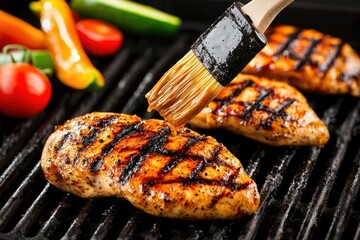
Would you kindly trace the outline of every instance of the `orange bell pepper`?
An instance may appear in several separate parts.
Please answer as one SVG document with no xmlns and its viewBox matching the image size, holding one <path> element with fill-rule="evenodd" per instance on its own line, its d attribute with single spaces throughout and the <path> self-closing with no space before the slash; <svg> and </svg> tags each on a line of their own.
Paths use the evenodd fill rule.
<svg viewBox="0 0 360 240">
<path fill-rule="evenodd" d="M 87 89 L 98 89 L 104 85 L 104 79 L 102 75 L 92 64 L 81 44 L 81 43 L 77 34 L 75 24 L 71 12 L 71 10 L 65 0 L 41 0 L 42 5 L 40 15 L 41 25 L 42 29 L 45 33 L 49 50 L 53 58 L 55 64 L 57 76 L 62 83 L 70 87 L 78 90 Z"/>
<path fill-rule="evenodd" d="M 11 44 L 20 44 L 25 46 L 31 49 L 46 49 L 46 42 L 44 33 L 30 24 L 23 20 L 17 17 L 5 12 L 0 9 L 0 50 L 6 45 Z"/>
</svg>

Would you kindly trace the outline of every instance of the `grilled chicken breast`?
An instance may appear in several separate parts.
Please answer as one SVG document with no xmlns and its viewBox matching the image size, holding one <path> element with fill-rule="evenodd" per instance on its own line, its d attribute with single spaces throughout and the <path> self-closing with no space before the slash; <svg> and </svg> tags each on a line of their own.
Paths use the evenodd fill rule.
<svg viewBox="0 0 360 240">
<path fill-rule="evenodd" d="M 132 115 L 109 113 L 92 113 L 68 121 L 63 125 L 57 127 L 55 132 L 48 138 L 41 157 L 41 166 L 47 180 L 60 189 L 85 198 L 115 196 L 127 199 L 135 206 L 150 214 L 165 217 L 188 219 L 231 219 L 252 213 L 257 209 L 259 202 L 259 194 L 255 183 L 245 172 L 239 160 L 212 137 L 200 135 L 190 129 L 184 128 L 174 133 L 170 124 L 162 120 L 142 120 L 136 116 Z"/>
<path fill-rule="evenodd" d="M 311 29 L 300 29 L 292 26 L 284 25 L 280 25 L 269 29 L 266 33 L 268 44 L 247 66 L 242 73 L 255 74 L 287 82 L 301 90 L 324 94 L 350 94 L 354 96 L 360 96 L 360 59 L 357 53 L 352 49 L 350 45 L 337 38 L 327 35 Z"/>
<path fill-rule="evenodd" d="M 218 96 L 204 109 L 194 118 L 190 121 L 190 125 L 194 127 L 209 129 L 214 128 L 222 128 L 230 131 L 250 138 L 266 144 L 278 146 L 285 145 L 322 145 L 326 144 L 329 138 L 329 133 L 327 128 L 308 104 L 304 96 L 294 88 L 286 83 L 249 75 L 239 74 L 228 86 L 224 87 Z"/>
</svg>

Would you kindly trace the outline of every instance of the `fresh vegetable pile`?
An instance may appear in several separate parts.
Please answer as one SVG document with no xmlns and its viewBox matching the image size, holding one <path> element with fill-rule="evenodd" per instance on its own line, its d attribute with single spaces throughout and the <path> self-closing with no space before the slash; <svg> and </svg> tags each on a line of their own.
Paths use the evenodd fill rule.
<svg viewBox="0 0 360 240">
<path fill-rule="evenodd" d="M 70 0 L 69 4 L 64 0 L 42 0 L 30 3 L 29 8 L 39 19 L 41 29 L 36 28 L 22 19 L 0 10 L 0 49 L 4 49 L 0 56 L 0 114 L 16 118 L 25 118 L 33 116 L 44 110 L 50 101 L 52 92 L 51 80 L 59 80 L 65 85 L 74 90 L 96 90 L 104 86 L 105 80 L 100 71 L 94 67 L 88 55 L 99 57 L 110 56 L 119 52 L 124 41 L 124 33 L 130 32 L 134 34 L 163 36 L 171 36 L 177 32 L 181 22 L 179 18 L 151 7 L 127 0 Z M 53 74 L 56 78 L 52 78 Z"/>
</svg>

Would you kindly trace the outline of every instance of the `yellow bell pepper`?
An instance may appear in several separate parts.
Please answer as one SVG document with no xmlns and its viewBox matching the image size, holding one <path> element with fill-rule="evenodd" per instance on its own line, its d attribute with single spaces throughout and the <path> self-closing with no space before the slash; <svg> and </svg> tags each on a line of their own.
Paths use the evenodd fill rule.
<svg viewBox="0 0 360 240">
<path fill-rule="evenodd" d="M 71 11 L 65 0 L 41 0 L 42 6 L 40 14 L 41 26 L 42 30 L 45 32 L 48 48 L 53 58 L 55 64 L 57 76 L 62 83 L 70 87 L 78 90 L 87 89 L 98 89 L 104 85 L 104 79 L 100 71 L 95 68 L 86 54 L 80 42 L 72 16 Z"/>
</svg>

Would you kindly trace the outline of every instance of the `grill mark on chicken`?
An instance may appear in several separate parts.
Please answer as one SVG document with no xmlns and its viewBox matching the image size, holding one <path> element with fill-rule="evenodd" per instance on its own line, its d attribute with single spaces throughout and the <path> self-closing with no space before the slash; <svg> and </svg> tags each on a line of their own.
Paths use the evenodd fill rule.
<svg viewBox="0 0 360 240">
<path fill-rule="evenodd" d="M 222 198 L 227 195 L 223 192 L 221 193 L 212 199 L 212 200 L 209 206 L 211 208 L 215 206 L 220 200 Z"/>
<path fill-rule="evenodd" d="M 324 39 L 306 38 L 302 38 L 300 33 L 304 32 L 304 29 L 299 29 L 288 36 L 287 40 L 283 44 L 273 58 L 273 62 L 282 57 L 282 56 L 286 56 L 297 61 L 292 70 L 299 71 L 302 69 L 305 64 L 309 64 L 314 67 L 318 67 L 318 72 L 325 74 L 333 66 L 336 59 L 339 55 L 341 53 L 341 49 L 344 43 L 341 40 L 339 44 L 335 44 L 332 46 L 336 49 L 331 53 L 331 55 L 327 57 L 326 61 L 320 65 L 316 62 L 311 61 L 311 55 L 315 52 L 316 48 Z M 309 46 L 305 51 L 304 57 L 301 57 L 292 51 L 292 43 L 301 39 L 305 39 L 311 42 Z M 271 30 L 267 35 L 274 34 Z"/>
<path fill-rule="evenodd" d="M 147 157 L 152 153 L 156 153 L 158 148 L 162 148 L 162 147 L 166 142 L 168 138 L 168 136 L 171 131 L 170 127 L 165 127 L 160 130 L 160 133 L 154 135 L 146 144 L 146 145 L 141 148 L 140 147 L 140 151 L 139 155 L 132 157 L 125 167 L 122 169 L 122 173 L 120 179 L 120 184 L 122 185 L 126 184 L 131 177 L 141 168 L 142 164 Z"/>
<path fill-rule="evenodd" d="M 165 180 L 163 181 L 161 180 L 157 182 L 154 180 L 147 182 L 153 186 L 156 184 L 163 184 L 161 185 L 170 184 L 180 184 L 186 186 L 188 186 L 200 184 L 218 186 L 222 186 L 227 187 L 232 189 L 230 190 L 242 190 L 247 189 L 252 183 L 253 185 L 253 181 L 249 181 L 242 184 L 240 184 L 232 183 L 231 186 L 224 181 L 216 180 L 212 180 L 200 178 L 190 179 L 184 179 L 178 178 L 180 179 L 170 180 Z"/>
<path fill-rule="evenodd" d="M 164 173 L 170 172 L 171 170 L 177 166 L 180 162 L 188 157 L 185 153 L 187 152 L 189 148 L 205 138 L 204 136 L 200 136 L 198 137 L 190 137 L 187 141 L 186 145 L 185 146 L 181 151 L 173 153 L 174 157 L 173 159 L 172 159 L 168 162 L 166 164 L 162 169 L 161 172 Z"/>
<path fill-rule="evenodd" d="M 95 141 L 101 131 L 100 129 L 94 129 L 93 132 L 92 130 L 88 136 L 83 136 L 82 141 L 83 148 L 85 148 L 92 145 Z"/>
<path fill-rule="evenodd" d="M 186 186 L 200 184 L 208 185 L 221 186 L 227 187 L 232 189 L 233 190 L 243 190 L 248 188 L 252 183 L 252 181 L 249 181 L 245 183 L 241 184 L 232 183 L 230 184 L 226 184 L 226 182 L 217 180 L 212 180 L 200 178 L 195 178 L 197 179 L 184 179 L 181 181 L 171 181 L 171 183 L 181 183 Z"/>
<path fill-rule="evenodd" d="M 229 180 L 228 181 L 212 180 L 197 177 L 195 178 L 181 178 L 174 180 L 153 179 L 148 181 L 142 184 L 142 193 L 146 195 L 148 194 L 150 189 L 157 184 L 165 185 L 166 184 L 182 184 L 180 185 L 188 186 L 200 184 L 217 186 L 221 186 L 229 188 L 234 191 L 239 190 L 244 190 L 248 188 L 253 182 L 254 181 L 249 181 L 245 183 L 241 184 L 234 183 Z M 215 204 L 220 200 L 220 198 L 219 198 L 212 202 Z M 236 175 L 235 173 L 231 176 L 235 176 L 231 180 L 235 179 Z"/>
<path fill-rule="evenodd" d="M 215 148 L 210 159 L 198 156 L 193 156 L 186 154 L 190 147 L 201 141 L 207 139 L 203 136 L 194 138 L 190 138 L 187 143 L 183 150 L 176 152 L 170 153 L 176 157 L 169 161 L 161 171 L 162 174 L 155 178 L 145 180 L 142 186 L 142 190 L 144 194 L 148 194 L 150 189 L 156 184 L 177 183 L 181 183 L 185 185 L 191 185 L 200 183 L 204 184 L 211 185 L 223 186 L 228 187 L 234 190 L 246 189 L 250 183 L 243 184 L 239 185 L 232 182 L 236 177 L 239 173 L 242 168 L 234 169 L 227 164 L 221 161 L 218 155 L 221 149 L 219 146 Z M 180 162 L 190 158 L 194 160 L 199 161 L 199 163 L 189 175 L 185 178 L 180 181 L 172 181 L 170 182 L 162 180 L 164 176 L 179 164 Z M 211 181 L 201 178 L 199 175 L 205 168 L 212 165 L 214 163 L 231 168 L 234 172 L 229 178 L 229 180 L 221 182 L 222 181 Z M 163 145 L 167 142 L 163 140 L 162 145 L 158 144 L 158 149 L 155 153 L 162 153 Z"/>
<path fill-rule="evenodd" d="M 212 101 L 220 103 L 219 104 L 219 107 L 217 111 L 221 111 L 222 108 L 230 104 L 234 98 L 235 98 L 244 90 L 248 87 L 254 86 L 254 82 L 250 80 L 246 80 L 243 84 L 239 85 L 239 87 L 235 89 L 231 95 L 225 98 L 216 98 Z M 230 83 L 228 86 L 234 86 L 235 84 Z"/>
<path fill-rule="evenodd" d="M 116 118 L 113 116 L 109 116 L 107 117 L 95 122 L 94 127 L 89 133 L 88 135 L 81 135 L 81 139 L 82 147 L 80 147 L 79 146 L 77 155 L 74 159 L 73 162 L 73 166 L 75 166 L 77 162 L 77 161 L 84 151 L 89 147 L 93 145 L 97 138 L 99 134 L 100 133 L 109 125 L 111 125 Z M 93 165 L 89 165 L 94 167 L 95 170 L 96 163 Z"/>
<path fill-rule="evenodd" d="M 191 156 L 185 153 L 193 146 L 206 138 L 202 135 L 198 137 L 190 137 L 187 141 L 184 148 L 179 151 L 169 151 L 165 150 L 164 146 L 166 142 L 165 142 L 161 145 L 158 144 L 157 151 L 153 153 L 163 154 L 165 156 L 172 156 L 172 157 L 160 171 L 159 177 L 144 181 L 142 185 L 143 190 L 144 194 L 147 194 L 151 187 L 159 183 L 163 184 L 162 177 L 163 177 L 179 164 L 184 160 L 190 158 L 188 157 L 195 158 L 197 157 Z"/>
<path fill-rule="evenodd" d="M 220 147 L 216 147 L 214 150 L 210 159 L 206 159 L 205 157 L 193 156 L 186 156 L 182 157 L 176 161 L 170 161 L 177 164 L 171 167 L 171 169 L 165 172 L 161 171 L 165 173 L 162 177 L 168 172 L 172 169 L 176 167 L 182 160 L 190 158 L 199 161 L 199 163 L 190 174 L 186 178 L 179 181 L 170 181 L 173 183 L 179 183 L 185 185 L 193 185 L 201 183 L 201 184 L 221 186 L 227 187 L 233 190 L 239 190 L 248 188 L 251 183 L 252 182 L 248 182 L 244 184 L 240 184 L 233 183 L 233 181 L 239 173 L 242 168 L 234 169 L 230 166 L 221 161 L 218 155 L 221 149 Z M 233 171 L 232 175 L 230 176 L 228 180 L 224 181 L 208 180 L 200 177 L 199 174 L 207 167 L 212 166 L 213 163 L 216 163 L 220 165 L 223 165 L 232 169 Z M 152 179 L 143 184 L 143 189 L 144 193 L 148 193 L 149 189 L 153 186 L 159 183 L 163 184 L 170 183 L 170 182 L 166 181 L 162 181 L 161 179 Z M 191 144 L 187 144 L 188 148 L 189 148 L 196 143 L 205 139 L 204 138 L 200 139 L 197 139 L 197 141 L 191 141 Z M 217 195 L 217 200 L 212 203 L 216 204 L 221 198 Z M 183 153 L 187 151 L 182 151 Z"/>
<path fill-rule="evenodd" d="M 186 186 L 195 186 L 199 184 L 207 185 L 212 186 L 223 186 L 229 188 L 233 191 L 245 190 L 249 188 L 253 183 L 251 180 L 242 184 L 237 184 L 232 182 L 236 177 L 240 170 L 239 168 L 229 179 L 228 181 L 211 180 L 200 178 L 199 177 L 182 179 L 180 178 L 176 180 L 172 180 L 154 179 L 148 181 L 142 185 L 142 192 L 144 195 L 148 195 L 151 188 L 157 184 L 165 185 L 168 184 L 178 184 Z M 232 192 L 229 192 L 226 194 L 223 192 L 218 195 L 213 197 L 208 207 L 212 208 L 223 198 L 228 196 Z M 169 199 L 164 199 L 165 202 L 171 202 L 171 199 L 167 198 Z M 203 164 L 200 165 L 205 167 Z"/>
<path fill-rule="evenodd" d="M 218 162 L 215 160 L 219 160 L 218 156 L 219 152 L 221 149 L 218 147 L 216 147 L 213 152 L 210 160 L 205 159 L 207 158 L 202 158 L 196 168 L 188 175 L 188 179 L 198 179 L 200 178 L 199 173 L 203 171 L 207 166 L 211 166 L 212 164 L 212 162 Z"/>
<path fill-rule="evenodd" d="M 311 56 L 314 52 L 316 48 L 316 46 L 320 44 L 322 40 L 318 39 L 309 39 L 310 43 L 310 44 L 309 48 L 305 50 L 305 52 L 304 57 L 295 56 L 296 54 L 292 52 L 294 55 L 290 56 L 293 58 L 297 61 L 294 67 L 295 72 L 296 71 L 300 71 L 303 68 L 306 63 L 310 63 L 311 64 L 310 58 Z"/>
<path fill-rule="evenodd" d="M 250 79 L 248 79 L 241 83 L 238 88 L 236 88 L 230 96 L 223 98 L 216 98 L 212 100 L 218 104 L 215 110 L 213 110 L 213 114 L 218 114 L 221 112 L 225 112 L 224 107 L 228 106 L 228 105 L 233 103 L 242 105 L 246 108 L 244 110 L 240 115 L 235 115 L 241 119 L 247 120 L 252 117 L 253 112 L 261 110 L 268 113 L 268 117 L 261 122 L 261 127 L 267 130 L 271 129 L 271 125 L 277 118 L 286 119 L 290 121 L 292 120 L 285 110 L 293 104 L 296 100 L 290 98 L 286 99 L 282 105 L 275 109 L 272 109 L 262 103 L 266 98 L 271 98 L 274 94 L 274 90 L 270 88 L 265 88 L 258 85 Z M 251 102 L 239 102 L 234 101 L 244 90 L 249 87 L 253 87 L 260 93 L 255 100 Z M 228 111 L 225 113 L 228 115 L 233 115 Z M 236 85 L 235 83 L 229 85 L 229 87 Z"/>
<path fill-rule="evenodd" d="M 327 58 L 325 62 L 319 66 L 319 71 L 325 75 L 334 64 L 336 59 L 339 55 L 342 52 L 340 51 L 344 43 L 342 41 L 338 44 L 332 46 L 336 49 L 333 51 L 332 51 L 331 55 Z"/>
<path fill-rule="evenodd" d="M 99 170 L 102 165 L 103 159 L 104 158 L 97 157 L 95 160 L 90 163 L 90 167 L 89 171 L 91 172 L 95 172 Z"/>
<path fill-rule="evenodd" d="M 292 105 L 295 101 L 294 99 L 286 99 L 284 103 L 279 107 L 276 109 L 272 111 L 267 110 L 268 114 L 269 112 L 269 117 L 265 120 L 261 122 L 261 125 L 263 129 L 271 129 L 272 122 L 276 120 L 276 118 L 286 119 L 290 121 L 291 121 L 291 119 L 287 113 L 286 114 L 285 110 Z M 263 106 L 267 108 L 269 107 Z"/>
<path fill-rule="evenodd" d="M 140 123 L 136 123 L 129 125 L 125 126 L 125 128 L 120 129 L 120 130 L 115 136 L 112 141 L 107 144 L 102 148 L 101 152 L 101 156 L 97 156 L 90 164 L 89 167 L 89 171 L 91 172 L 95 172 L 99 171 L 101 166 L 102 166 L 104 158 L 108 155 L 113 151 L 116 144 L 126 137 L 140 131 L 142 131 L 141 126 L 142 126 L 142 122 L 138 122 Z M 101 123 L 99 123 L 99 125 L 104 125 Z"/>
<path fill-rule="evenodd" d="M 351 81 L 355 80 L 355 79 L 360 77 L 360 68 L 358 69 L 353 72 L 342 72 L 339 77 L 342 80 L 350 83 Z"/>
<path fill-rule="evenodd" d="M 102 158 L 108 155 L 113 151 L 116 144 L 126 137 L 135 133 L 136 132 L 141 131 L 141 128 L 143 123 L 141 122 L 137 123 L 135 123 L 131 125 L 125 126 L 125 128 L 120 130 L 115 136 L 113 140 L 109 143 L 103 147 L 102 152 Z"/>
<path fill-rule="evenodd" d="M 220 147 L 216 147 L 213 152 L 212 155 L 212 161 L 217 164 L 223 166 L 224 166 L 233 170 L 234 171 L 235 171 L 237 170 L 230 165 L 220 159 L 218 155 L 221 149 Z"/>
<path fill-rule="evenodd" d="M 207 166 L 211 166 L 214 161 L 214 157 L 212 159 L 208 160 L 204 157 L 200 159 L 199 163 L 193 171 L 188 175 L 188 179 L 196 179 L 200 178 L 199 173 L 201 173 Z M 217 156 L 219 149 L 215 149 L 215 157 Z M 214 156 L 214 154 L 212 155 Z"/>
<path fill-rule="evenodd" d="M 281 45 L 278 51 L 274 56 L 274 59 L 277 59 L 281 57 L 288 49 L 291 43 L 296 40 L 303 30 L 299 29 L 292 34 L 291 34 L 287 37 L 286 42 L 285 40 L 282 46 Z M 271 34 L 274 32 L 272 31 L 268 32 Z"/>
<path fill-rule="evenodd" d="M 245 119 L 249 119 L 254 111 L 256 111 L 260 109 L 263 110 L 268 110 L 268 108 L 263 106 L 262 102 L 265 98 L 270 97 L 274 93 L 273 89 L 265 88 L 261 88 L 259 92 L 259 94 L 255 101 L 249 103 L 245 102 L 244 103 L 245 108 L 244 112 L 239 115 L 240 118 Z"/>
<path fill-rule="evenodd" d="M 198 172 L 199 173 L 207 166 L 212 164 L 209 164 L 205 158 L 203 159 L 202 159 L 196 167 L 188 176 L 189 179 L 194 179 L 199 178 Z"/>
<path fill-rule="evenodd" d="M 55 147 L 54 148 L 55 152 L 58 153 L 61 149 L 63 146 L 67 141 L 70 137 L 71 135 L 71 131 L 70 131 L 66 133 L 65 133 L 62 138 L 59 142 L 59 144 Z"/>
</svg>

